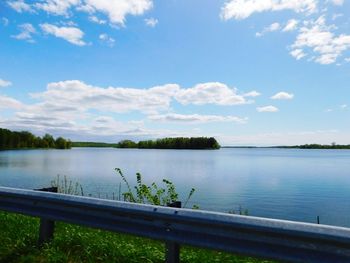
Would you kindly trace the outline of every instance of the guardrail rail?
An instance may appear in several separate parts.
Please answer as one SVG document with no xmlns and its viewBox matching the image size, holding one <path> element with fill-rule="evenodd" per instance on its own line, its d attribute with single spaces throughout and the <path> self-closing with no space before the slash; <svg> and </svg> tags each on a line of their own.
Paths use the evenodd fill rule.
<svg viewBox="0 0 350 263">
<path fill-rule="evenodd" d="M 0 187 L 0 210 L 19 213 L 40 218 L 47 221 L 59 221 L 111 231 L 125 233 L 160 240 L 168 244 L 188 245 L 262 258 L 294 262 L 350 262 L 350 229 L 346 228 L 297 222 L 236 215 L 198 210 L 182 209 L 99 199 L 88 197 L 75 196 L 29 190 Z M 179 249 L 169 249 L 166 256 L 166 262 L 179 262 Z"/>
</svg>

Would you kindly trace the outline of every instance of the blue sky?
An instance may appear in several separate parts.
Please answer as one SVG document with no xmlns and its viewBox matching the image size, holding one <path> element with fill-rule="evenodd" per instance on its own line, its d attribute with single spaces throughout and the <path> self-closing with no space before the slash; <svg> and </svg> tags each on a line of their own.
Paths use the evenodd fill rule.
<svg viewBox="0 0 350 263">
<path fill-rule="evenodd" d="M 135 140 L 173 136 L 215 136 L 222 145 L 289 145 L 309 143 L 350 143 L 350 3 L 346 0 L 230 0 L 216 1 L 190 0 L 43 0 L 39 1 L 19 0 L 8 0 L 0 2 L 0 126 L 14 130 L 28 130 L 40 135 L 47 133 L 76 140 L 88 140 L 114 142 L 126 138 Z"/>
</svg>

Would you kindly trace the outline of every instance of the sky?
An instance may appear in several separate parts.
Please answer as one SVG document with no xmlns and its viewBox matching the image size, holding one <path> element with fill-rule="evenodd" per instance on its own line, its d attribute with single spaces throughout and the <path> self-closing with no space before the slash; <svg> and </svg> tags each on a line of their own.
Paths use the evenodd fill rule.
<svg viewBox="0 0 350 263">
<path fill-rule="evenodd" d="M 78 141 L 118 142 L 123 139 L 139 140 L 183 136 L 215 136 L 221 145 L 231 146 L 254 145 L 258 146 L 289 145 L 312 143 L 331 144 L 350 144 L 350 0 L 108 0 L 1 0 L 0 8 L 0 127 L 15 130 L 28 130 L 39 136 L 48 133 Z"/>
</svg>

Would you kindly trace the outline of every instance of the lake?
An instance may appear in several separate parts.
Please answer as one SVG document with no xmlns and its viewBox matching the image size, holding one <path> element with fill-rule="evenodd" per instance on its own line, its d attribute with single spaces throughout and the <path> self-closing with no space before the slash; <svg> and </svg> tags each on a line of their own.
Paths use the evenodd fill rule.
<svg viewBox="0 0 350 263">
<path fill-rule="evenodd" d="M 197 189 L 189 205 L 197 204 L 202 209 L 226 212 L 237 209 L 241 206 L 249 211 L 249 215 L 309 222 L 315 223 L 318 215 L 322 224 L 345 226 L 350 227 L 350 150 L 316 150 L 253 148 L 226 148 L 208 151 L 194 150 L 115 149 L 111 148 L 74 148 L 70 150 L 28 150 L 0 151 L 0 185 L 5 186 L 31 189 L 50 186 L 50 182 L 59 174 L 82 184 L 85 192 L 96 196 L 112 198 L 113 191 L 117 195 L 121 178 L 115 173 L 114 168 L 120 167 L 131 183 L 135 183 L 135 173 L 140 171 L 145 182 L 150 183 L 154 181 L 161 185 L 161 180 L 165 178 L 174 182 L 183 200 L 192 187 Z"/>
</svg>

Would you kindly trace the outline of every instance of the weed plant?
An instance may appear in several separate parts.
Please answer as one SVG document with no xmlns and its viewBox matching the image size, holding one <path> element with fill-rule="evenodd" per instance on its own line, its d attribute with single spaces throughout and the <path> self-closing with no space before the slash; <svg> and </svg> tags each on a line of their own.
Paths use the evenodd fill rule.
<svg viewBox="0 0 350 263">
<path fill-rule="evenodd" d="M 73 182 L 72 180 L 68 179 L 66 175 L 65 174 L 63 178 L 60 177 L 60 175 L 57 175 L 55 179 L 51 181 L 51 186 L 53 187 L 57 187 L 57 192 L 60 193 L 72 195 L 79 195 L 84 196 L 84 193 L 83 188 L 81 184 L 77 182 Z"/>
<path fill-rule="evenodd" d="M 162 181 L 165 185 L 165 187 L 160 187 L 154 182 L 150 185 L 143 184 L 142 177 L 141 173 L 136 173 L 136 184 L 133 191 L 128 181 L 120 168 L 114 168 L 118 175 L 119 174 L 126 186 L 127 191 L 122 194 L 124 201 L 138 203 L 144 203 L 148 204 L 166 206 L 174 202 L 178 201 L 179 196 L 176 190 L 175 185 L 170 181 L 164 178 Z M 186 199 L 183 203 L 184 208 L 195 192 L 195 188 L 192 188 L 189 193 Z M 193 208 L 198 208 L 198 206 L 194 205 Z"/>
</svg>

